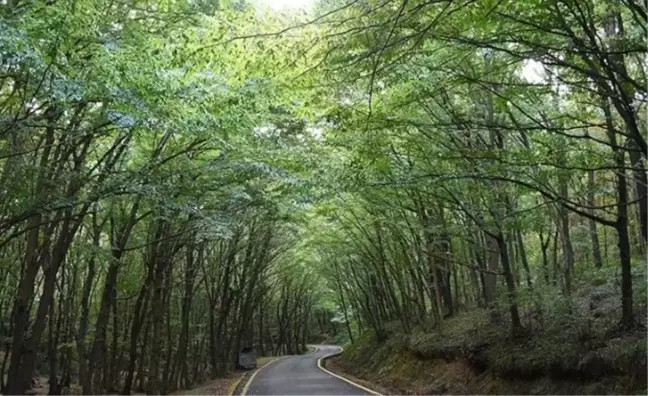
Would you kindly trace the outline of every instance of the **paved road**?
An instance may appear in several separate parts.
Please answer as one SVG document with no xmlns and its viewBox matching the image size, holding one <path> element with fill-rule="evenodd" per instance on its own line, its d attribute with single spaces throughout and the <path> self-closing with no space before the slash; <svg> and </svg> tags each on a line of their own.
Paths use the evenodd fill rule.
<svg viewBox="0 0 648 396">
<path fill-rule="evenodd" d="M 250 383 L 245 394 L 249 396 L 268 395 L 369 395 L 369 393 L 327 373 L 318 368 L 317 363 L 319 358 L 340 352 L 340 347 L 328 345 L 316 345 L 317 351 L 310 354 L 284 357 L 259 370 Z"/>
</svg>

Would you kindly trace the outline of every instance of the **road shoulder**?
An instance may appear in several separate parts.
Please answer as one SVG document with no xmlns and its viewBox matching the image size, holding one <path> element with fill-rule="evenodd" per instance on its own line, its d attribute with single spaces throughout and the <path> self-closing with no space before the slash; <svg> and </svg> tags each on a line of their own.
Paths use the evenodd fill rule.
<svg viewBox="0 0 648 396">
<path fill-rule="evenodd" d="M 268 366 L 273 363 L 291 355 L 283 355 L 269 358 L 270 360 L 266 361 L 262 364 L 259 364 L 257 369 L 250 371 L 246 372 L 242 377 L 232 389 L 231 393 L 227 394 L 230 396 L 237 395 L 245 396 L 247 393 L 251 384 L 256 376 L 263 368 Z"/>
<path fill-rule="evenodd" d="M 337 363 L 340 354 L 334 354 L 322 359 L 322 369 L 326 372 L 369 393 L 376 395 L 384 395 L 395 394 L 390 390 L 382 386 L 378 385 L 374 382 L 367 381 L 346 373 Z"/>
</svg>

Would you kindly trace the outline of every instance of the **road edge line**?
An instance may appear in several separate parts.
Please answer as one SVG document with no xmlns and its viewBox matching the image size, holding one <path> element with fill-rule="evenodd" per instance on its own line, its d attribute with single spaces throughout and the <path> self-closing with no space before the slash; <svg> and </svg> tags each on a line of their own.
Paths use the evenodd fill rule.
<svg viewBox="0 0 648 396">
<path fill-rule="evenodd" d="M 309 346 L 313 348 L 313 350 L 307 353 L 302 355 L 302 356 L 306 356 L 311 355 L 317 352 L 318 351 L 318 347 L 316 345 L 312 344 L 307 344 L 307 346 Z"/>
<path fill-rule="evenodd" d="M 238 379 L 231 385 L 230 386 L 227 393 L 228 396 L 233 396 L 236 390 L 241 382 L 245 377 L 245 373 L 241 374 Z"/>
<path fill-rule="evenodd" d="M 293 356 L 291 355 L 285 355 L 277 358 L 259 368 L 254 371 L 241 392 L 240 396 L 244 396 L 246 395 L 250 385 L 253 380 L 258 373 L 260 371 L 264 368 L 288 356 Z"/>
<path fill-rule="evenodd" d="M 327 369 L 323 367 L 322 362 L 326 359 L 337 356 L 341 355 L 343 351 L 343 347 L 340 347 L 340 351 L 330 355 L 324 356 L 318 359 L 317 364 L 318 368 L 326 373 L 344 381 L 362 390 L 374 395 L 379 396 L 383 396 L 383 395 L 375 391 L 365 387 L 350 380 Z"/>
</svg>

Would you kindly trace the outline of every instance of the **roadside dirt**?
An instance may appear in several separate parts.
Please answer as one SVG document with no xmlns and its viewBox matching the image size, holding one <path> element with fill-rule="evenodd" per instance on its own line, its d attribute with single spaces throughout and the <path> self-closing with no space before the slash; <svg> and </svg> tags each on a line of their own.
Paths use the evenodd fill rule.
<svg viewBox="0 0 648 396">
<path fill-rule="evenodd" d="M 338 362 L 340 358 L 338 357 L 332 357 L 334 358 L 325 359 L 323 362 L 324 367 L 334 373 L 344 377 L 354 382 L 384 395 L 399 394 L 395 389 L 390 389 L 380 385 L 374 381 L 369 381 L 353 376 L 346 372 L 339 366 Z"/>
<path fill-rule="evenodd" d="M 194 388 L 180 390 L 170 393 L 170 395 L 229 395 L 233 393 L 240 380 L 249 371 L 241 370 L 237 370 L 230 373 L 225 377 L 214 379 L 201 384 Z M 35 386 L 28 392 L 32 395 L 47 395 L 49 392 L 48 377 L 38 377 L 35 382 Z M 260 368 L 278 358 L 278 356 L 272 356 L 270 357 L 261 357 L 257 359 L 257 368 Z M 81 395 L 81 388 L 75 383 L 70 390 L 65 394 L 77 395 Z M 145 395 L 145 393 L 130 393 L 135 396 Z"/>
</svg>

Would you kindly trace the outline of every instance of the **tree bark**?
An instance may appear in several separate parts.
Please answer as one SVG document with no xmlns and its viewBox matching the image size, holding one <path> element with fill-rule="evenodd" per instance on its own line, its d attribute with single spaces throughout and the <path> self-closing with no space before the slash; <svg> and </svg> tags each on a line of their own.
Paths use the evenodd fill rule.
<svg viewBox="0 0 648 396">
<path fill-rule="evenodd" d="M 509 309 L 511 317 L 512 329 L 514 334 L 518 334 L 522 327 L 517 306 L 515 284 L 512 273 L 509 260 L 508 249 L 504 236 L 500 233 L 497 237 L 494 238 L 497 242 L 499 250 L 507 288 L 507 296 L 509 303 Z"/>
<path fill-rule="evenodd" d="M 596 222 L 592 219 L 588 219 L 589 228 L 592 247 L 592 251 L 594 264 L 596 268 L 601 268 L 603 264 L 603 261 L 601 256 L 597 226 Z M 594 194 L 595 182 L 595 176 L 594 171 L 590 170 L 588 173 L 588 189 L 587 200 L 590 207 L 595 207 L 595 198 Z M 594 210 L 592 208 L 589 213 L 593 214 Z"/>
</svg>

